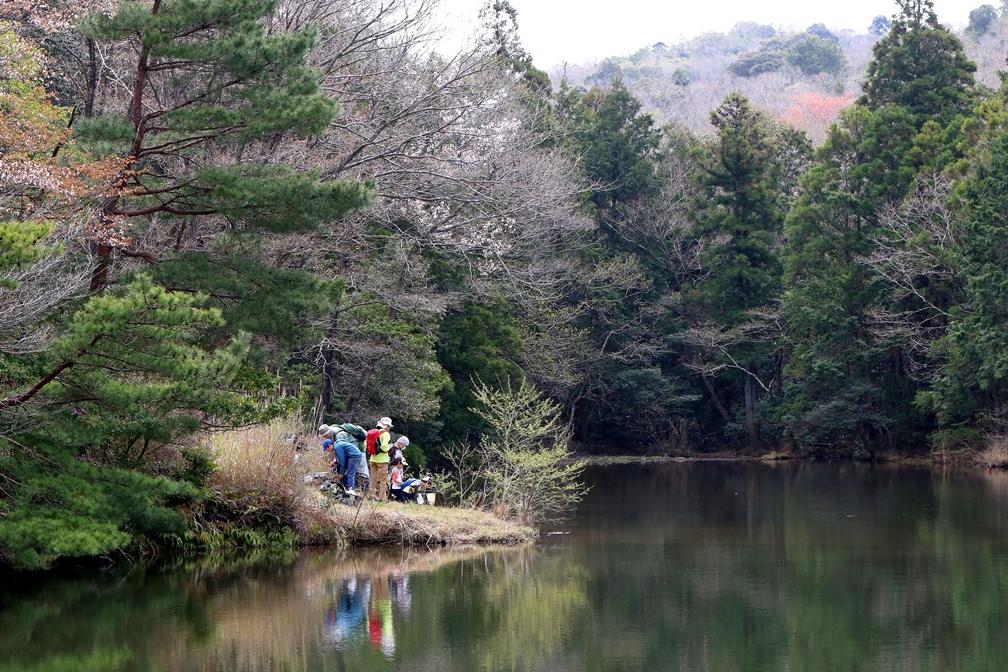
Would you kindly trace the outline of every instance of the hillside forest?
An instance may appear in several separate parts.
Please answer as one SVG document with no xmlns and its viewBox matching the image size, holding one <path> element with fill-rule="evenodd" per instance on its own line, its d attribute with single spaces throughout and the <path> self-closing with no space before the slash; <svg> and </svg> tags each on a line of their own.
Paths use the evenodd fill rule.
<svg viewBox="0 0 1008 672">
<path fill-rule="evenodd" d="M 99 555 L 139 536 L 179 530 L 179 509 L 199 494 L 205 434 L 297 415 L 307 426 L 349 420 L 368 426 L 385 414 L 411 439 L 410 461 L 436 469 L 446 446 L 475 441 L 483 431 L 474 391 L 524 381 L 560 406 L 577 444 L 587 451 L 639 454 L 725 450 L 857 457 L 1006 450 L 1008 420 L 1008 88 L 979 70 L 965 43 L 1001 39 L 997 9 L 983 33 L 961 38 L 940 23 L 929 0 L 898 0 L 892 17 L 879 21 L 855 94 L 836 109 L 836 121 L 811 135 L 742 91 L 728 91 L 706 109 L 704 125 L 647 112 L 628 72 L 591 81 L 553 80 L 534 66 L 518 37 L 518 16 L 505 0 L 487 2 L 476 39 L 453 54 L 436 49 L 435 0 L 133 0 L 117 3 L 6 1 L 0 16 L 0 555 L 45 546 L 52 555 Z M 745 27 L 744 50 L 724 67 L 762 87 L 796 69 L 829 82 L 855 71 L 829 33 L 780 37 Z"/>
</svg>

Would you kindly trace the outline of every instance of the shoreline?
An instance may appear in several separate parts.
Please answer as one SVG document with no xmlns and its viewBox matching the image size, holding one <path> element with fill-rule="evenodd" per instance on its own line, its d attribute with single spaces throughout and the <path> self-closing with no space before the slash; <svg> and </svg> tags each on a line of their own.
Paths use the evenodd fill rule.
<svg viewBox="0 0 1008 672">
<path fill-rule="evenodd" d="M 766 464 L 784 462 L 843 462 L 860 463 L 868 465 L 888 465 L 971 470 L 985 470 L 995 471 L 1008 469 L 1008 465 L 994 464 L 987 464 L 977 455 L 951 455 L 945 459 L 937 459 L 933 455 L 921 456 L 898 455 L 884 456 L 877 456 L 872 459 L 860 459 L 850 456 L 821 457 L 813 455 L 805 456 L 773 451 L 758 455 L 747 455 L 725 451 L 707 454 L 665 455 L 577 454 L 572 458 L 588 466 L 614 466 L 628 464 L 651 464 L 715 462 L 757 462 Z"/>
<path fill-rule="evenodd" d="M 335 503 L 327 509 L 318 508 L 304 529 L 298 531 L 299 546 L 325 546 L 370 547 L 391 546 L 418 547 L 513 546 L 535 540 L 539 535 L 537 529 L 504 519 L 489 512 L 470 509 L 385 502 L 379 503 L 366 502 L 359 508 Z"/>
</svg>

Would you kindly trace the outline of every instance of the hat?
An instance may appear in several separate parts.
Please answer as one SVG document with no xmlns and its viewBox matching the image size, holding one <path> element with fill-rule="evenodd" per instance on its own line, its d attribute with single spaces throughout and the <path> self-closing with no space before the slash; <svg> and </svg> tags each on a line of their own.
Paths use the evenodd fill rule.
<svg viewBox="0 0 1008 672">
<path fill-rule="evenodd" d="M 398 438 L 395 443 L 403 447 L 407 447 L 410 445 L 410 441 L 407 436 L 403 435 Z"/>
<path fill-rule="evenodd" d="M 327 424 L 321 424 L 318 429 L 318 433 L 321 435 L 327 434 L 331 431 L 331 427 Z"/>
<path fill-rule="evenodd" d="M 393 425 L 391 418 L 386 416 L 379 419 L 378 426 L 382 426 L 386 428 L 391 428 Z"/>
</svg>

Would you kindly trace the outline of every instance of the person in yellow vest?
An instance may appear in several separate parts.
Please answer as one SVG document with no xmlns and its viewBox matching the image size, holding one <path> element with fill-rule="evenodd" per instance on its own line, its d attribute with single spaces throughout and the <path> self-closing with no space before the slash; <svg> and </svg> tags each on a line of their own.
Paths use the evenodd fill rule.
<svg viewBox="0 0 1008 672">
<path fill-rule="evenodd" d="M 372 442 L 368 445 L 370 473 L 370 489 L 369 496 L 380 501 L 387 498 L 387 481 L 389 465 L 390 435 L 389 431 L 393 425 L 390 417 L 382 417 L 377 423 L 376 429 L 381 430 L 374 437 Z"/>
</svg>

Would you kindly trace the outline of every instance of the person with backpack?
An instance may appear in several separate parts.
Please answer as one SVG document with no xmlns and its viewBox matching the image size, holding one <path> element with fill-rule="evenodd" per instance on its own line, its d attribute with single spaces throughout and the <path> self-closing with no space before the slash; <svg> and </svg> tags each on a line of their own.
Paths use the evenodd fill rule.
<svg viewBox="0 0 1008 672">
<path fill-rule="evenodd" d="M 346 488 L 347 495 L 356 496 L 355 488 L 357 475 L 362 463 L 363 455 L 346 431 L 341 431 L 335 434 L 336 441 L 332 448 L 333 457 L 332 464 L 336 469 Z"/>
<path fill-rule="evenodd" d="M 376 428 L 367 432 L 366 447 L 369 456 L 370 468 L 370 491 L 369 496 L 380 501 L 387 497 L 387 483 L 389 463 L 390 437 L 389 431 L 393 425 L 390 417 L 382 417 L 376 424 Z"/>
</svg>

